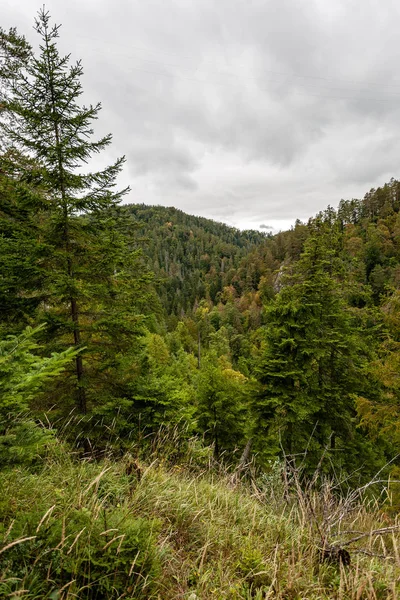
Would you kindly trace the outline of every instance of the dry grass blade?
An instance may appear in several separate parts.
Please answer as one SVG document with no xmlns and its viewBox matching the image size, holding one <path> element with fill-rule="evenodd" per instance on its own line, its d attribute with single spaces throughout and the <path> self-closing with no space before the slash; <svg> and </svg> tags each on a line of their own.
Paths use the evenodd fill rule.
<svg viewBox="0 0 400 600">
<path fill-rule="evenodd" d="M 132 574 L 137 560 L 140 553 L 140 551 L 138 551 L 134 558 L 133 562 L 132 562 L 128 576 L 129 577 L 131 577 Z"/>
<path fill-rule="evenodd" d="M 38 533 L 39 532 L 42 525 L 48 516 L 50 516 L 56 505 L 54 504 L 53 506 L 49 508 L 43 516 L 38 525 L 36 529 L 36 533 Z"/>
<path fill-rule="evenodd" d="M 70 554 L 73 548 L 84 531 L 85 531 L 86 527 L 84 527 L 77 535 L 74 540 L 67 553 L 67 555 Z"/>
<path fill-rule="evenodd" d="M 85 496 L 92 488 L 98 484 L 101 479 L 112 467 L 111 466 L 102 470 L 96 478 L 90 483 L 88 487 L 84 490 L 82 495 Z"/>
<path fill-rule="evenodd" d="M 60 594 L 66 589 L 74 583 L 75 583 L 76 579 L 74 579 L 72 580 L 67 583 L 59 590 L 59 594 Z"/>
<path fill-rule="evenodd" d="M 0 550 L 0 554 L 1 554 L 12 547 L 17 545 L 37 538 L 37 536 L 29 536 L 31 537 L 27 537 L 16 540 L 7 545 L 1 549 Z"/>
<path fill-rule="evenodd" d="M 4 536 L 3 541 L 4 542 L 5 542 L 10 534 L 15 522 L 15 519 L 13 519 L 10 524 Z"/>
<path fill-rule="evenodd" d="M 111 528 L 109 529 L 108 529 L 104 531 L 99 534 L 101 536 L 107 535 L 109 533 L 114 532 L 119 530 L 116 528 Z"/>
<path fill-rule="evenodd" d="M 121 542 L 126 536 L 125 534 L 121 534 L 123 535 L 116 536 L 108 542 L 102 547 L 102 550 L 105 550 L 117 540 L 121 539 L 122 538 Z"/>
</svg>

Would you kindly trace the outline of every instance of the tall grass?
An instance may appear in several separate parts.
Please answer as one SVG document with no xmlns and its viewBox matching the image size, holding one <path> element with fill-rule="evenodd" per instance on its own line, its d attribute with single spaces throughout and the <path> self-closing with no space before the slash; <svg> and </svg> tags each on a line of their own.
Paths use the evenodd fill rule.
<svg viewBox="0 0 400 600">
<path fill-rule="evenodd" d="M 320 481 L 301 485 L 300 475 L 275 463 L 267 476 L 242 479 L 209 465 L 211 453 L 192 441 L 180 462 L 163 461 L 159 437 L 149 461 L 128 454 L 116 462 L 107 458 L 99 462 L 77 460 L 60 448 L 35 471 L 22 467 L 0 472 L 0 597 L 59 600 L 73 599 L 185 599 L 189 600 L 234 599 L 321 600 L 329 598 L 363 600 L 395 599 L 400 597 L 400 541 L 397 519 L 372 499 L 367 502 L 362 491 L 340 494 L 334 484 Z M 347 566 L 335 553 L 335 549 L 347 549 L 352 563 Z M 194 468 L 199 462 L 203 468 Z"/>
</svg>

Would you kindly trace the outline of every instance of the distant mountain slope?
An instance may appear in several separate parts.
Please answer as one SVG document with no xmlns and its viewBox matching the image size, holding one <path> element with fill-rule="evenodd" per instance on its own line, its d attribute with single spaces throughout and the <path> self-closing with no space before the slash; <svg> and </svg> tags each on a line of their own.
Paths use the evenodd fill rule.
<svg viewBox="0 0 400 600">
<path fill-rule="evenodd" d="M 158 292 L 167 313 L 179 315 L 192 309 L 195 303 L 208 296 L 214 303 L 225 285 L 230 285 L 235 278 L 238 267 L 243 258 L 247 256 L 256 248 L 264 244 L 268 235 L 255 231 L 242 231 L 206 218 L 188 215 L 179 209 L 159 206 L 149 206 L 142 204 L 132 204 L 120 208 L 136 221 L 135 237 L 144 240 L 141 244 L 150 266 L 160 281 Z"/>
<path fill-rule="evenodd" d="M 142 247 L 151 270 L 155 273 L 158 280 L 158 293 L 166 314 L 179 316 L 192 311 L 194 306 L 204 298 L 216 304 L 220 301 L 224 288 L 230 286 L 235 297 L 239 298 L 247 293 L 260 292 L 264 301 L 273 296 L 276 290 L 276 276 L 282 266 L 297 261 L 302 253 L 304 243 L 318 220 L 329 221 L 332 227 L 337 228 L 342 245 L 341 259 L 348 275 L 356 287 L 368 285 L 375 301 L 378 305 L 385 294 L 399 286 L 400 276 L 400 233 L 400 183 L 394 179 L 380 188 L 370 190 L 363 199 L 341 200 L 337 212 L 329 207 L 304 224 L 299 221 L 290 230 L 274 235 L 253 231 L 242 231 L 206 218 L 189 215 L 178 209 L 140 204 L 125 205 L 120 208 L 134 223 L 133 243 Z"/>
</svg>

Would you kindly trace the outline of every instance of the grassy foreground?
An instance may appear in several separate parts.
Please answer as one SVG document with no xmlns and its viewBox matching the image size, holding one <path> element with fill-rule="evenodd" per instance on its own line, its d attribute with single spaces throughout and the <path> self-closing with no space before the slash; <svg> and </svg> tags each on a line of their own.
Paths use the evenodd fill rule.
<svg viewBox="0 0 400 600">
<path fill-rule="evenodd" d="M 130 456 L 117 461 L 92 462 L 78 461 L 61 452 L 47 459 L 36 472 L 20 467 L 0 473 L 0 598 L 11 598 L 63 600 L 70 599 L 185 599 L 189 600 L 232 599 L 322 600 L 327 598 L 348 599 L 395 599 L 400 597 L 400 539 L 395 519 L 372 505 L 365 506 L 354 497 L 336 501 L 333 489 L 326 487 L 318 493 L 302 494 L 294 485 L 285 488 L 281 476 L 275 471 L 255 484 L 237 482 L 227 474 L 216 475 L 210 471 L 196 472 L 186 467 L 169 467 L 157 459 L 151 464 L 139 466 Z M 330 544 L 341 543 L 349 552 L 352 564 L 345 566 L 334 560 L 321 562 L 321 535 Z"/>
</svg>

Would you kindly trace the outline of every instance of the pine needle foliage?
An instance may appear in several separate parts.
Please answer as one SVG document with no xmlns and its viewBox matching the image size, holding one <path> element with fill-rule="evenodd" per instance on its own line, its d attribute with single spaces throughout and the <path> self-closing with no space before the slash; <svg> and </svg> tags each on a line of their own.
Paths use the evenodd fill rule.
<svg viewBox="0 0 400 600">
<path fill-rule="evenodd" d="M 37 451 L 38 447 L 45 444 L 48 436 L 34 422 L 28 413 L 29 403 L 49 382 L 60 375 L 74 358 L 76 354 L 75 350 L 71 348 L 59 353 L 54 353 L 48 357 L 40 356 L 38 344 L 35 339 L 44 326 L 40 326 L 33 329 L 28 327 L 20 336 L 9 336 L 5 339 L 0 341 L 0 465 L 19 462 L 29 462 Z"/>
<path fill-rule="evenodd" d="M 39 57 L 33 56 L 8 80 L 2 122 L 3 135 L 12 149 L 26 154 L 36 161 L 38 181 L 50 203 L 40 232 L 48 247 L 47 260 L 42 262 L 42 271 L 47 275 L 47 294 L 44 313 L 46 319 L 53 322 L 48 330 L 66 346 L 72 344 L 78 349 L 88 345 L 88 336 L 83 340 L 82 329 L 94 320 L 101 298 L 110 298 L 117 287 L 112 281 L 118 266 L 116 257 L 104 243 L 111 238 L 107 231 L 112 224 L 105 216 L 106 211 L 116 206 L 128 189 L 115 191 L 116 180 L 124 162 L 123 157 L 101 171 L 87 172 L 83 169 L 93 156 L 105 149 L 111 143 L 111 134 L 93 141 L 93 122 L 97 119 L 101 105 L 80 105 L 79 100 L 83 92 L 81 81 L 83 71 L 81 63 L 70 65 L 70 56 L 60 56 L 57 46 L 59 25 L 51 25 L 49 13 L 42 9 L 35 22 L 35 28 L 41 40 Z M 75 393 L 77 406 L 84 414 L 87 410 L 87 385 L 83 353 L 76 353 L 75 378 Z M 88 321 L 84 315 L 93 313 Z"/>
</svg>

